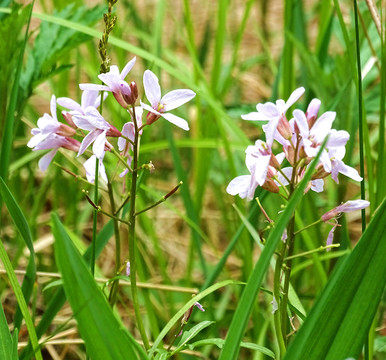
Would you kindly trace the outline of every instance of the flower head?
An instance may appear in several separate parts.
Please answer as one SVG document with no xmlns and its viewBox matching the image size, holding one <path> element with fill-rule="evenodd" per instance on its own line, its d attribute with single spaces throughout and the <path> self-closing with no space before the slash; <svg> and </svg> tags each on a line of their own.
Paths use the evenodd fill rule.
<svg viewBox="0 0 386 360">
<path fill-rule="evenodd" d="M 135 56 L 131 61 L 129 61 L 120 73 L 117 65 L 112 65 L 109 72 L 100 75 L 97 77 L 107 85 L 85 84 L 81 84 L 79 85 L 82 90 L 90 90 L 107 91 L 112 92 L 115 98 L 122 107 L 127 108 L 129 104 L 134 104 L 137 97 L 138 93 L 135 83 L 128 84 L 124 79 L 135 64 L 136 58 Z"/>
<path fill-rule="evenodd" d="M 157 76 L 149 70 L 145 70 L 143 78 L 145 93 L 150 103 L 150 106 L 141 102 L 142 107 L 149 112 L 147 115 L 147 124 L 150 125 L 161 117 L 165 118 L 166 120 L 183 129 L 184 130 L 190 130 L 187 121 L 179 117 L 167 112 L 184 104 L 194 98 L 196 94 L 192 90 L 184 89 L 173 90 L 161 97 L 161 90 Z"/>
<path fill-rule="evenodd" d="M 62 136 L 71 136 L 75 134 L 75 130 L 68 126 L 58 121 L 56 111 L 56 98 L 53 94 L 50 103 L 51 115 L 44 113 L 43 117 L 39 118 L 37 123 L 38 127 L 31 130 L 31 134 L 34 135 L 27 144 L 28 147 L 33 148 L 39 144 L 44 141 L 53 134 L 56 134 Z"/>
<path fill-rule="evenodd" d="M 114 126 L 110 125 L 94 107 L 87 107 L 84 115 L 74 114 L 73 119 L 74 123 L 80 128 L 84 130 L 90 131 L 85 137 L 82 142 L 82 143 L 77 156 L 81 156 L 91 143 L 94 143 L 93 148 L 93 153 L 99 158 L 103 158 L 106 148 L 111 148 L 111 144 L 107 140 L 106 136 L 111 136 L 118 137 L 122 135 Z"/>
<path fill-rule="evenodd" d="M 276 131 L 279 130 L 282 136 L 287 139 L 292 137 L 292 132 L 290 127 L 288 121 L 285 116 L 287 110 L 302 96 L 305 91 L 304 87 L 300 87 L 294 91 L 286 102 L 280 99 L 276 101 L 276 104 L 269 102 L 262 104 L 260 103 L 256 105 L 257 112 L 252 112 L 248 114 L 240 116 L 245 120 L 258 121 L 268 121 L 268 124 L 263 126 L 263 130 L 264 130 L 266 134 L 266 138 L 268 146 L 271 147 L 275 136 Z"/>
</svg>

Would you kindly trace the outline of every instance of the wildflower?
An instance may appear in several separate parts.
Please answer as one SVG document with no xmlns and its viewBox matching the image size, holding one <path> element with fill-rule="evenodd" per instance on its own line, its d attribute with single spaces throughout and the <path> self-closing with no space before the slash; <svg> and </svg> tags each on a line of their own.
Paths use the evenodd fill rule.
<svg viewBox="0 0 386 360">
<path fill-rule="evenodd" d="M 205 310 L 202 305 L 198 302 L 196 302 L 195 301 L 194 306 L 196 306 L 200 311 L 205 312 Z"/>
<path fill-rule="evenodd" d="M 72 115 L 86 115 L 89 107 L 95 108 L 95 109 L 99 107 L 101 102 L 101 96 L 99 95 L 99 91 L 93 90 L 87 90 L 83 91 L 81 99 L 81 104 L 79 104 L 75 101 L 70 98 L 65 97 L 61 97 L 57 99 L 57 103 L 61 106 L 71 111 L 62 111 L 62 114 L 66 121 L 75 126 L 72 120 Z M 107 93 L 104 93 L 104 101 L 107 96 Z"/>
<path fill-rule="evenodd" d="M 184 89 L 173 90 L 166 94 L 161 99 L 161 91 L 158 79 L 154 73 L 149 70 L 146 70 L 143 77 L 144 89 L 151 106 L 140 102 L 142 107 L 149 112 L 147 115 L 147 124 L 150 125 L 161 117 L 186 131 L 190 129 L 189 128 L 187 121 L 173 114 L 166 112 L 176 108 L 184 104 L 194 98 L 196 94 L 192 90 Z"/>
<path fill-rule="evenodd" d="M 53 158 L 56 154 L 59 148 L 65 148 L 71 150 L 75 152 L 79 150 L 80 144 L 76 139 L 70 138 L 58 135 L 56 133 L 52 133 L 34 147 L 32 151 L 52 149 L 52 150 L 43 156 L 39 161 L 38 165 L 41 171 L 45 171 L 48 167 Z"/>
<path fill-rule="evenodd" d="M 259 121 L 268 121 L 268 124 L 263 126 L 263 129 L 266 134 L 267 145 L 271 148 L 275 135 L 277 129 L 286 140 L 292 137 L 292 130 L 285 116 L 286 111 L 302 96 L 305 91 L 304 87 L 300 87 L 294 91 L 286 102 L 280 99 L 276 101 L 276 104 L 269 102 L 262 104 L 260 103 L 256 105 L 257 112 L 253 112 L 241 116 L 244 120 Z"/>
<path fill-rule="evenodd" d="M 98 78 L 107 85 L 87 84 L 80 84 L 80 89 L 85 90 L 89 90 L 108 91 L 113 93 L 113 95 L 119 104 L 125 108 L 127 108 L 129 104 L 134 104 L 138 95 L 138 91 L 135 82 L 133 82 L 129 85 L 124 79 L 135 64 L 136 58 L 135 56 L 131 61 L 128 62 L 120 74 L 119 69 L 116 65 L 112 65 L 109 72 L 98 75 Z"/>
<path fill-rule="evenodd" d="M 81 146 L 79 150 L 78 155 L 79 157 L 87 149 L 90 144 L 94 142 L 93 149 L 93 153 L 99 158 L 103 158 L 106 147 L 111 149 L 112 145 L 107 141 L 106 136 L 112 136 L 117 137 L 121 136 L 121 132 L 120 132 L 113 126 L 108 123 L 96 109 L 92 107 L 88 107 L 85 115 L 74 115 L 73 118 L 74 123 L 80 128 L 84 130 L 90 131 L 85 137 L 82 142 Z"/>
<path fill-rule="evenodd" d="M 75 130 L 69 126 L 59 122 L 57 118 L 56 109 L 56 99 L 55 95 L 52 95 L 50 105 L 51 115 L 44 113 L 43 117 L 39 118 L 37 123 L 38 127 L 31 130 L 31 134 L 34 135 L 27 144 L 28 147 L 33 148 L 42 142 L 50 136 L 54 134 L 59 135 L 63 137 L 69 137 L 75 135 Z"/>
<path fill-rule="evenodd" d="M 362 177 L 359 174 L 357 170 L 345 164 L 342 160 L 345 154 L 345 147 L 338 147 L 329 150 L 329 155 L 331 162 L 331 176 L 333 180 L 337 183 L 339 183 L 338 178 L 338 174 L 341 173 L 346 176 L 358 182 L 362 181 Z"/>
<path fill-rule="evenodd" d="M 369 206 L 369 202 L 365 200 L 355 200 L 351 201 L 348 201 L 334 208 L 326 213 L 322 216 L 322 220 L 325 222 L 333 218 L 334 218 L 340 214 L 363 209 Z"/>
<path fill-rule="evenodd" d="M 86 175 L 87 179 L 90 183 L 94 183 L 95 181 L 96 163 L 96 159 L 97 159 L 96 155 L 92 155 L 87 161 L 85 161 L 83 165 L 86 171 Z M 105 168 L 103 162 L 104 153 L 103 152 L 103 156 L 99 158 L 98 175 L 100 175 L 104 181 L 108 182 Z"/>
<path fill-rule="evenodd" d="M 332 229 L 330 231 L 326 243 L 327 246 L 332 245 L 333 241 L 334 232 L 337 226 L 339 226 L 336 217 L 338 217 L 340 214 L 363 209 L 369 206 L 369 202 L 365 200 L 355 200 L 351 201 L 348 201 L 334 208 L 326 213 L 321 217 L 322 221 L 326 222 L 332 219 L 335 219 L 335 223 Z M 331 251 L 328 248 L 327 251 Z"/>
<path fill-rule="evenodd" d="M 130 276 L 131 271 L 130 268 L 130 263 L 131 262 L 127 261 L 126 266 L 126 276 Z"/>
</svg>

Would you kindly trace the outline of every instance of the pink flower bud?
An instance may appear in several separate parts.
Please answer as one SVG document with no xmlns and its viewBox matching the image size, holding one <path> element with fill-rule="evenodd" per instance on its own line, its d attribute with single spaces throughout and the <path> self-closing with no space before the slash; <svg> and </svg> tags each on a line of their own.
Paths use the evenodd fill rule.
<svg viewBox="0 0 386 360">
<path fill-rule="evenodd" d="M 321 103 L 321 101 L 320 100 L 315 98 L 315 99 L 312 100 L 309 105 L 306 112 L 306 116 L 309 127 L 309 129 L 311 129 L 315 122 L 317 118 L 318 113 Z"/>
</svg>

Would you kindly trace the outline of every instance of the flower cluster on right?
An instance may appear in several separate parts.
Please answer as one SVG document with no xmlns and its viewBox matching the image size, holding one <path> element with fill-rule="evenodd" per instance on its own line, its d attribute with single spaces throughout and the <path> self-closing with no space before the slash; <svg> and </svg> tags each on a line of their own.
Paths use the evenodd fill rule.
<svg viewBox="0 0 386 360">
<path fill-rule="evenodd" d="M 257 111 L 241 116 L 244 120 L 269 122 L 262 126 L 267 141 L 258 140 L 246 149 L 246 165 L 250 174 L 236 177 L 229 184 L 226 190 L 231 195 L 237 195 L 250 201 L 254 198 L 255 189 L 259 186 L 268 191 L 278 194 L 281 186 L 287 198 L 302 179 L 310 163 L 317 155 L 325 139 L 326 145 L 322 152 L 314 173 L 305 191 L 323 192 L 324 183 L 323 179 L 330 175 L 337 184 L 339 173 L 359 182 L 363 179 L 355 169 L 347 165 L 342 161 L 345 155 L 345 147 L 350 137 L 348 131 L 331 129 L 337 113 L 329 111 L 318 116 L 321 103 L 320 99 L 312 99 L 305 113 L 299 109 L 293 110 L 293 116 L 289 121 L 286 116 L 287 110 L 306 92 L 302 86 L 294 91 L 286 102 L 280 99 L 275 103 L 256 104 Z M 319 221 L 329 222 L 333 227 L 328 236 L 327 246 L 332 244 L 334 231 L 338 225 L 337 218 L 341 213 L 362 209 L 369 206 L 369 202 L 364 200 L 354 200 L 340 205 L 323 215 Z M 275 155 L 272 151 L 274 141 L 280 144 L 282 151 Z M 290 191 L 285 187 L 290 185 Z M 330 222 L 331 218 L 334 222 Z"/>
<path fill-rule="evenodd" d="M 306 113 L 297 109 L 293 111 L 293 119 L 287 120 L 286 111 L 304 94 L 306 90 L 302 87 L 295 90 L 286 102 L 278 99 L 275 104 L 270 102 L 256 105 L 257 111 L 242 116 L 243 120 L 258 121 L 269 121 L 262 128 L 265 133 L 266 141 L 257 140 L 255 144 L 246 148 L 246 164 L 250 174 L 239 176 L 232 180 L 227 188 L 227 192 L 232 195 L 238 195 L 242 198 L 253 199 L 255 190 L 259 186 L 271 192 L 279 193 L 279 187 L 291 184 L 295 187 L 297 183 L 301 181 L 309 164 L 316 156 L 327 136 L 328 140 L 319 160 L 316 170 L 306 191 L 310 189 L 317 192 L 323 191 L 323 179 L 329 175 L 338 183 L 338 174 L 342 173 L 356 181 L 362 180 L 357 171 L 353 168 L 345 164 L 342 160 L 345 154 L 345 146 L 349 138 L 348 132 L 343 130 L 338 131 L 331 128 L 336 116 L 335 112 L 326 112 L 318 117 L 321 101 L 313 98 L 308 107 Z M 282 146 L 282 152 L 275 155 L 272 151 L 272 145 L 275 140 Z M 288 160 L 288 166 L 282 166 L 284 159 Z"/>
</svg>

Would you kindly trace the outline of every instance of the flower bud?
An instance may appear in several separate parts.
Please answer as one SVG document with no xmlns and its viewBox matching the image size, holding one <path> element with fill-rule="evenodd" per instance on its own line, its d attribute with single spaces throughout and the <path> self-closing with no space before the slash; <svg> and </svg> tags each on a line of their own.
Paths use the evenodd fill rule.
<svg viewBox="0 0 386 360">
<path fill-rule="evenodd" d="M 279 188 L 273 180 L 267 178 L 267 179 L 263 185 L 261 187 L 266 190 L 273 193 L 277 193 L 279 192 Z"/>
<path fill-rule="evenodd" d="M 65 120 L 69 125 L 70 126 L 75 129 L 78 127 L 75 124 L 72 120 L 72 116 L 69 112 L 65 111 L 62 111 L 62 115 Z"/>
<path fill-rule="evenodd" d="M 56 134 L 62 136 L 66 137 L 70 137 L 76 134 L 76 130 L 69 126 L 65 124 L 60 123 L 60 124 L 57 130 L 56 129 Z"/>
<path fill-rule="evenodd" d="M 149 125 L 150 125 L 156 121 L 160 118 L 160 115 L 155 114 L 151 112 L 148 112 L 146 119 L 146 124 Z"/>
<path fill-rule="evenodd" d="M 78 152 L 81 144 L 78 140 L 72 138 L 66 137 L 65 140 L 61 146 L 62 147 L 75 152 Z"/>
<path fill-rule="evenodd" d="M 288 120 L 283 117 L 280 117 L 279 124 L 278 122 L 277 130 L 284 138 L 284 139 L 288 140 L 292 138 L 292 129 L 288 121 Z"/>
</svg>

